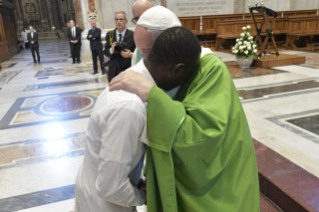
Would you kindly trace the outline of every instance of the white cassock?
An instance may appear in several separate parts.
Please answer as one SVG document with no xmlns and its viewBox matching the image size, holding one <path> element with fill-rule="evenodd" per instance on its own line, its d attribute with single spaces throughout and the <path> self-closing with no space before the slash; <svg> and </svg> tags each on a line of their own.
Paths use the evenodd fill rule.
<svg viewBox="0 0 319 212">
<path fill-rule="evenodd" d="M 146 104 L 135 94 L 122 90 L 110 92 L 108 86 L 102 93 L 97 100 L 88 125 L 86 147 L 84 159 L 77 175 L 75 193 L 75 212 L 134 212 L 134 206 L 139 206 L 145 204 L 145 196 L 144 192 L 136 187 L 140 178 L 144 159 L 145 147 L 140 138 L 146 123 Z M 155 84 L 153 79 L 146 68 L 143 60 L 136 65 L 130 68 L 142 74 Z"/>
</svg>

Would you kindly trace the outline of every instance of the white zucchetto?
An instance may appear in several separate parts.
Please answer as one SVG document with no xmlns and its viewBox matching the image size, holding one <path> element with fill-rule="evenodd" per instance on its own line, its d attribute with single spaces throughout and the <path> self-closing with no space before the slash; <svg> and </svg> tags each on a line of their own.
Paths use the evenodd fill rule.
<svg viewBox="0 0 319 212">
<path fill-rule="evenodd" d="M 165 30 L 169 28 L 176 27 L 181 27 L 181 23 L 178 18 L 173 12 L 166 8 L 162 6 L 155 6 L 145 11 L 139 19 L 137 23 L 138 26 L 140 26 L 153 30 Z"/>
</svg>

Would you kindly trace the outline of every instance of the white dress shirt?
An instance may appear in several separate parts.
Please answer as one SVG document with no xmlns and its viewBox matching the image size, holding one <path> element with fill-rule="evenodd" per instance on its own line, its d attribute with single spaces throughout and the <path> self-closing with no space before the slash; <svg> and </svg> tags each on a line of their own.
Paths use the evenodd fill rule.
<svg viewBox="0 0 319 212">
<path fill-rule="evenodd" d="M 126 28 L 123 32 L 119 33 L 118 29 L 117 31 L 116 29 L 117 42 L 120 42 L 120 34 L 122 35 L 122 41 L 124 39 L 126 31 L 128 30 Z M 110 54 L 113 54 L 112 48 L 110 48 Z"/>
<path fill-rule="evenodd" d="M 76 27 L 75 26 L 71 28 L 71 33 L 72 39 L 73 37 L 76 38 Z M 73 40 L 69 41 L 72 42 L 72 41 Z"/>
<path fill-rule="evenodd" d="M 145 126 L 146 118 L 146 104 L 135 94 L 122 90 L 110 92 L 108 86 L 102 93 L 97 100 L 88 125 L 86 147 L 84 159 L 77 175 L 75 194 L 76 196 L 74 212 L 134 212 L 134 206 L 139 206 L 145 204 L 145 196 L 144 192 L 136 187 L 140 178 L 142 169 L 145 150 L 144 144 L 139 140 Z M 155 83 L 145 66 L 143 60 L 136 65 L 130 68 L 142 74 L 155 84 Z"/>
</svg>

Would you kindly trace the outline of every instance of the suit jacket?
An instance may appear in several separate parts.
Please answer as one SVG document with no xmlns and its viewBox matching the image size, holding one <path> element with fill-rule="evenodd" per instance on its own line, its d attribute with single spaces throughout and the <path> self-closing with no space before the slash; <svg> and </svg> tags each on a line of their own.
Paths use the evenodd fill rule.
<svg viewBox="0 0 319 212">
<path fill-rule="evenodd" d="M 77 37 L 73 38 L 71 28 L 68 29 L 68 34 L 67 32 L 69 41 L 70 43 L 72 40 L 76 40 L 79 42 L 76 44 L 81 44 L 81 35 L 83 30 L 77 27 L 76 28 L 76 36 Z"/>
<path fill-rule="evenodd" d="M 33 32 L 33 38 L 31 37 L 31 33 L 30 31 L 27 35 L 27 38 L 29 42 L 31 48 L 37 48 L 39 47 L 38 38 L 38 34 L 37 32 Z M 31 44 L 31 41 L 34 41 L 34 44 Z"/>
<path fill-rule="evenodd" d="M 96 27 L 94 31 L 93 29 L 89 30 L 88 34 L 87 39 L 90 40 L 90 47 L 92 51 L 97 50 L 95 51 L 103 50 L 103 46 L 101 40 L 101 29 L 97 28 Z M 88 36 L 92 35 L 91 36 L 91 37 Z"/>
<path fill-rule="evenodd" d="M 130 67 L 131 67 L 131 58 L 124 58 L 118 53 L 113 53 L 111 56 L 110 52 L 110 48 L 111 48 L 109 37 L 110 39 L 110 33 L 109 31 L 106 35 L 106 42 L 105 46 L 104 53 L 107 57 L 110 57 L 110 60 L 109 71 L 113 69 L 117 69 L 117 68 L 121 71 L 123 71 Z M 126 45 L 125 48 L 131 50 L 129 51 L 134 52 L 135 48 L 136 48 L 134 40 L 134 32 L 128 29 L 127 30 L 124 37 L 123 42 L 127 44 Z M 114 31 L 113 42 L 117 42 L 116 29 Z"/>
</svg>

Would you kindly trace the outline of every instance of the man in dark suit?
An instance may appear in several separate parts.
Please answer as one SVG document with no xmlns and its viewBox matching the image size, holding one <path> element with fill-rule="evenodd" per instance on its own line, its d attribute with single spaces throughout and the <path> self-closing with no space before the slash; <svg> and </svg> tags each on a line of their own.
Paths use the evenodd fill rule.
<svg viewBox="0 0 319 212">
<path fill-rule="evenodd" d="M 96 21 L 92 20 L 91 23 L 92 28 L 88 33 L 87 39 L 90 40 L 90 47 L 92 52 L 93 64 L 94 72 L 92 73 L 93 75 L 98 73 L 97 56 L 99 56 L 100 63 L 102 75 L 103 74 L 104 76 L 105 72 L 103 63 L 104 61 L 103 48 L 101 40 L 101 29 L 97 28 L 96 27 Z"/>
<path fill-rule="evenodd" d="M 33 27 L 31 25 L 29 28 L 30 32 L 27 34 L 27 38 L 29 42 L 29 45 L 31 49 L 32 55 L 34 60 L 34 64 L 39 63 L 41 63 L 40 60 L 39 48 L 38 37 L 38 33 L 34 31 Z M 36 51 L 38 62 L 35 57 L 35 53 Z"/>
<path fill-rule="evenodd" d="M 127 21 L 126 17 L 126 13 L 121 11 L 115 14 L 115 19 L 116 29 L 111 31 L 107 33 L 106 38 L 106 42 L 104 52 L 105 55 L 110 58 L 108 77 L 109 82 L 116 76 L 121 72 L 131 67 L 131 58 L 136 47 L 134 40 L 134 32 L 126 28 Z M 123 47 L 122 50 L 119 46 L 121 43 Z M 121 51 L 116 50 L 121 49 Z"/>
<path fill-rule="evenodd" d="M 70 44 L 72 57 L 73 59 L 73 64 L 77 63 L 75 62 L 79 63 L 82 61 L 80 61 L 81 45 L 81 37 L 82 29 L 79 28 L 75 26 L 75 24 L 73 20 L 71 20 L 70 23 L 70 27 L 68 30 L 68 37 Z"/>
</svg>

